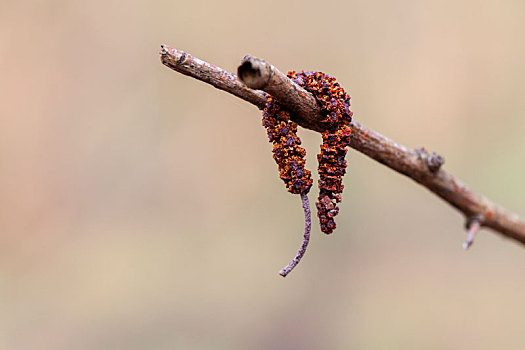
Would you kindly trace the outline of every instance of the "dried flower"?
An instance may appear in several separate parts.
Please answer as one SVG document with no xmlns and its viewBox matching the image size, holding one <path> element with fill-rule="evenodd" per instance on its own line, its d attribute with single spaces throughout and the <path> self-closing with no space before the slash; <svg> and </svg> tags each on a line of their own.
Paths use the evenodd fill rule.
<svg viewBox="0 0 525 350">
<path fill-rule="evenodd" d="M 323 142 L 321 146 L 321 153 L 317 156 L 319 164 L 318 168 L 319 174 L 319 197 L 316 205 L 322 231 L 327 234 L 332 233 L 336 226 L 334 218 L 339 212 L 337 205 L 341 200 L 341 194 L 343 190 L 342 178 L 346 171 L 347 164 L 345 158 L 350 141 L 352 113 L 350 109 L 350 97 L 334 78 L 320 72 L 292 72 L 287 73 L 289 77 L 316 97 L 325 116 L 323 122 L 326 126 L 326 131 L 322 133 Z"/>
<path fill-rule="evenodd" d="M 302 144 L 297 134 L 297 124 L 291 120 L 289 112 L 281 108 L 279 104 L 269 95 L 266 107 L 263 112 L 263 126 L 266 128 L 269 142 L 273 143 L 273 157 L 278 165 L 280 177 L 285 183 L 288 191 L 294 194 L 308 193 L 312 185 L 311 172 L 305 168 L 305 160 L 306 150 L 298 145 Z"/>
</svg>

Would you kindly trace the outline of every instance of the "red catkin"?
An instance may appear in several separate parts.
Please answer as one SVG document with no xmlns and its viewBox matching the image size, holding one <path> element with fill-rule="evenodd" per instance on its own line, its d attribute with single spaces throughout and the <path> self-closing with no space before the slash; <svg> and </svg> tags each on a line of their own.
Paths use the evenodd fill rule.
<svg viewBox="0 0 525 350">
<path fill-rule="evenodd" d="M 305 168 L 305 160 L 306 150 L 300 146 L 301 141 L 297 135 L 297 124 L 290 120 L 290 116 L 289 112 L 281 108 L 279 104 L 269 95 L 266 106 L 263 112 L 263 126 L 266 128 L 269 142 L 273 143 L 273 157 L 278 166 L 280 178 L 284 181 L 288 191 L 294 194 L 308 193 L 312 185 L 311 172 Z"/>
<path fill-rule="evenodd" d="M 319 187 L 319 196 L 316 205 L 322 231 L 327 234 L 331 234 L 336 227 L 334 217 L 338 214 L 339 210 L 337 203 L 341 202 L 341 194 L 343 190 L 342 178 L 346 171 L 347 164 L 345 158 L 350 141 L 352 113 L 350 109 L 350 97 L 334 78 L 320 72 L 293 72 L 288 72 L 288 77 L 315 96 L 320 105 L 325 118 L 322 123 L 326 125 L 326 131 L 322 133 L 323 142 L 321 146 L 321 151 L 318 155 Z"/>
</svg>

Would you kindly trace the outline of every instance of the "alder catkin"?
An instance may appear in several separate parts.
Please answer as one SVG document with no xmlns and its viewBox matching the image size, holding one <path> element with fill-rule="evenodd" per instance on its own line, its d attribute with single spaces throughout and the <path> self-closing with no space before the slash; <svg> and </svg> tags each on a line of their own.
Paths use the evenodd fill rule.
<svg viewBox="0 0 525 350">
<path fill-rule="evenodd" d="M 341 202 L 341 194 L 343 190 L 342 178 L 346 171 L 347 164 L 345 158 L 350 141 L 352 113 L 350 109 L 350 97 L 341 86 L 337 83 L 335 78 L 320 72 L 302 72 L 298 73 L 292 71 L 287 74 L 292 80 L 316 97 L 325 118 L 322 122 L 326 128 L 322 135 L 323 142 L 321 146 L 321 151 L 318 155 L 319 187 L 319 196 L 316 205 L 321 228 L 324 233 L 331 234 L 336 227 L 334 217 L 338 214 L 339 210 L 337 203 Z"/>
<path fill-rule="evenodd" d="M 321 230 L 327 234 L 332 233 L 336 227 L 334 217 L 338 214 L 339 210 L 337 203 L 341 202 L 341 194 L 343 190 L 342 178 L 346 171 L 347 164 L 345 158 L 350 141 L 352 113 L 350 109 L 350 97 L 334 78 L 320 72 L 303 72 L 290 71 L 287 76 L 314 96 L 320 105 L 322 114 L 326 117 L 321 121 L 325 130 L 322 134 L 323 141 L 318 159 L 319 185 L 319 196 L 316 204 Z M 273 150 L 274 158 L 278 165 L 281 179 L 285 182 L 289 192 L 296 194 L 308 192 L 312 184 L 311 173 L 305 167 L 305 158 L 306 151 L 300 146 L 301 142 L 297 134 L 297 124 L 291 120 L 289 112 L 282 108 L 270 95 L 263 113 L 263 124 L 266 128 L 269 140 L 274 145 Z"/>
<path fill-rule="evenodd" d="M 290 120 L 290 116 L 289 112 L 285 110 L 269 95 L 266 106 L 263 112 L 263 125 L 266 129 L 269 140 L 273 145 L 273 157 L 278 166 L 280 178 L 284 181 L 288 191 L 294 194 L 308 193 L 312 185 L 311 172 L 305 168 L 305 160 L 306 150 L 298 145 L 302 144 L 297 134 L 297 124 Z"/>
</svg>

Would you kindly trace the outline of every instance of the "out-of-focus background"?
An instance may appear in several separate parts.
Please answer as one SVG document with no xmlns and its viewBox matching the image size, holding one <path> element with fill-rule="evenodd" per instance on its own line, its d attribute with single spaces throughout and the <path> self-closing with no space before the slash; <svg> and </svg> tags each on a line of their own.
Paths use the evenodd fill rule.
<svg viewBox="0 0 525 350">
<path fill-rule="evenodd" d="M 310 248 L 298 268 L 285 280 L 276 273 L 296 254 L 304 225 L 299 197 L 288 194 L 278 176 L 258 110 L 242 100 L 163 67 L 158 59 L 159 46 L 166 43 L 233 72 L 247 52 L 266 59 L 284 71 L 291 69 L 320 70 L 336 76 L 351 95 L 355 119 L 408 147 L 425 147 L 446 156 L 445 168 L 490 198 L 523 216 L 525 212 L 525 21 L 524 1 L 269 1 L 265 3 L 228 1 L 3 1 L 0 5 L 0 349 L 434 349 L 524 349 L 525 251 L 519 244 L 483 230 L 470 251 L 462 251 L 463 217 L 416 183 L 351 150 L 344 199 L 334 236 L 323 236 L 315 219 Z M 300 131 L 309 152 L 307 166 L 314 170 L 321 136 L 309 131 Z"/>
</svg>

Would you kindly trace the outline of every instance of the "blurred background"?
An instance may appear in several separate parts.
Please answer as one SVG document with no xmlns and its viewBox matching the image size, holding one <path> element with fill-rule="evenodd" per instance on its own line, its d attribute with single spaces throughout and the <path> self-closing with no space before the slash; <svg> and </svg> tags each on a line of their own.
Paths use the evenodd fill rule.
<svg viewBox="0 0 525 350">
<path fill-rule="evenodd" d="M 354 115 L 359 122 L 411 148 L 424 146 L 445 156 L 445 167 L 476 190 L 525 217 L 525 40 L 525 1 L 270 1 L 262 3 L 227 1 L 1 1 L 0 8 L 0 349 L 447 349 L 524 349 L 525 251 L 522 246 L 484 229 L 468 252 L 462 250 L 464 220 L 460 214 L 418 184 L 351 150 L 345 192 L 335 235 L 323 236 L 315 218 L 309 250 L 300 265 L 284 280 L 277 273 L 297 253 L 304 225 L 300 199 L 287 193 L 278 175 L 257 108 L 228 94 L 166 68 L 159 61 L 160 44 L 170 45 L 233 72 L 246 53 L 266 59 L 284 71 L 291 69 L 320 70 L 335 76 L 351 95 Z M 310 131 L 299 131 L 308 152 L 307 166 L 314 170 L 321 137 Z M 313 204 L 318 188 L 313 187 L 310 198 Z"/>
</svg>

